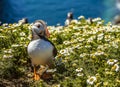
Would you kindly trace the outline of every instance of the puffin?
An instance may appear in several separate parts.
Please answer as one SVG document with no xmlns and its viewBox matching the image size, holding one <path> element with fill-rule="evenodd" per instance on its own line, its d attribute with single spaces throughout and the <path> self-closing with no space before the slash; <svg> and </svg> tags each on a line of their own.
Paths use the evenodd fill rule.
<svg viewBox="0 0 120 87">
<path fill-rule="evenodd" d="M 114 18 L 113 23 L 115 25 L 120 25 L 120 15 L 116 15 Z"/>
<path fill-rule="evenodd" d="M 120 9 L 120 0 L 116 0 L 116 6 L 119 11 Z"/>
<path fill-rule="evenodd" d="M 50 34 L 47 28 L 47 27 L 46 23 L 42 20 L 38 20 L 34 22 L 32 26 L 32 39 L 28 45 L 27 50 L 28 54 L 31 59 L 32 64 L 34 68 L 34 80 L 38 80 L 41 79 L 42 75 L 46 73 L 47 74 L 46 72 L 48 69 L 49 68 L 53 66 L 54 66 L 55 58 L 57 54 L 57 50 L 54 44 L 49 40 L 48 39 L 50 36 Z M 39 72 L 38 74 L 37 72 L 37 66 L 40 65 Z M 43 75 L 46 76 L 46 77 L 43 77 L 43 79 L 50 75 Z"/>
<path fill-rule="evenodd" d="M 70 12 L 67 14 L 67 18 L 65 22 L 65 26 L 68 26 L 71 22 L 73 19 L 73 14 L 74 13 Z"/>
<path fill-rule="evenodd" d="M 17 22 L 22 25 L 23 24 L 27 24 L 28 23 L 28 19 L 26 18 L 23 18 Z"/>
<path fill-rule="evenodd" d="M 2 23 L 0 20 L 0 25 L 1 27 Z"/>
</svg>

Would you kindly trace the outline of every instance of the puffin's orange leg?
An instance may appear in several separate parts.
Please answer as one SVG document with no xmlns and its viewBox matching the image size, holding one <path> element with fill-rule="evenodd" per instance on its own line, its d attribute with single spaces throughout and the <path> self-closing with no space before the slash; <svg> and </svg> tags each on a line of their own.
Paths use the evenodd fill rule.
<svg viewBox="0 0 120 87">
<path fill-rule="evenodd" d="M 40 78 L 40 77 L 36 72 L 36 67 L 34 65 L 34 80 L 39 80 Z"/>
</svg>

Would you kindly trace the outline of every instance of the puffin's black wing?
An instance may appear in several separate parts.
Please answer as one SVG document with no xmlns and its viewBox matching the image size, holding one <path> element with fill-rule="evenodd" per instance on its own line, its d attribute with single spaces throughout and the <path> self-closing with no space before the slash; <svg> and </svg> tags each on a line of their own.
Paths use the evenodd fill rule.
<svg viewBox="0 0 120 87">
<path fill-rule="evenodd" d="M 53 55 L 55 58 L 57 54 L 57 50 L 55 46 L 51 41 L 47 39 L 47 41 L 51 43 L 52 44 L 54 48 L 53 49 Z"/>
</svg>

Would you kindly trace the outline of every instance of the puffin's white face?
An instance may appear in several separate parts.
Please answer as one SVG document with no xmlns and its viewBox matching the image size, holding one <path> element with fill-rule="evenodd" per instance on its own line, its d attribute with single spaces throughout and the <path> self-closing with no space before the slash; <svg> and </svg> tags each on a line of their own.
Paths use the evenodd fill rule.
<svg viewBox="0 0 120 87">
<path fill-rule="evenodd" d="M 36 33 L 38 34 L 36 35 L 45 36 L 49 37 L 50 34 L 49 34 L 46 24 L 41 21 L 38 21 L 34 23 L 32 27 L 32 28 L 35 32 Z"/>
<path fill-rule="evenodd" d="M 71 12 L 67 14 L 67 18 L 73 19 L 73 14 Z"/>
<path fill-rule="evenodd" d="M 70 17 L 71 15 L 72 14 L 68 13 L 67 16 Z"/>
</svg>

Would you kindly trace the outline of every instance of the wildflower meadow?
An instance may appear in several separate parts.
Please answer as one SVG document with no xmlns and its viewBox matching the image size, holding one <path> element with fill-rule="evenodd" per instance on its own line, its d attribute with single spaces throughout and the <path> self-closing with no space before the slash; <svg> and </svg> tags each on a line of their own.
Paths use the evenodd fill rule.
<svg viewBox="0 0 120 87">
<path fill-rule="evenodd" d="M 17 85 L 21 84 L 26 87 L 119 87 L 120 85 L 120 26 L 114 25 L 110 23 L 105 24 L 103 19 L 99 18 L 92 19 L 92 23 L 89 19 L 85 19 L 83 16 L 79 16 L 78 20 L 73 20 L 70 25 L 66 26 L 48 26 L 48 29 L 50 33 L 51 34 L 49 39 L 54 43 L 58 51 L 58 55 L 55 59 L 56 67 L 53 74 L 53 79 L 48 81 L 40 80 L 35 82 L 32 78 L 32 73 L 33 73 L 30 68 L 31 64 L 30 59 L 27 53 L 27 46 L 31 39 L 31 25 L 33 24 L 16 24 L 18 23 L 10 24 L 5 24 L 1 26 L 0 27 L 0 81 L 0 85 L 9 85 L 9 82 L 14 83 L 15 80 Z"/>
</svg>

